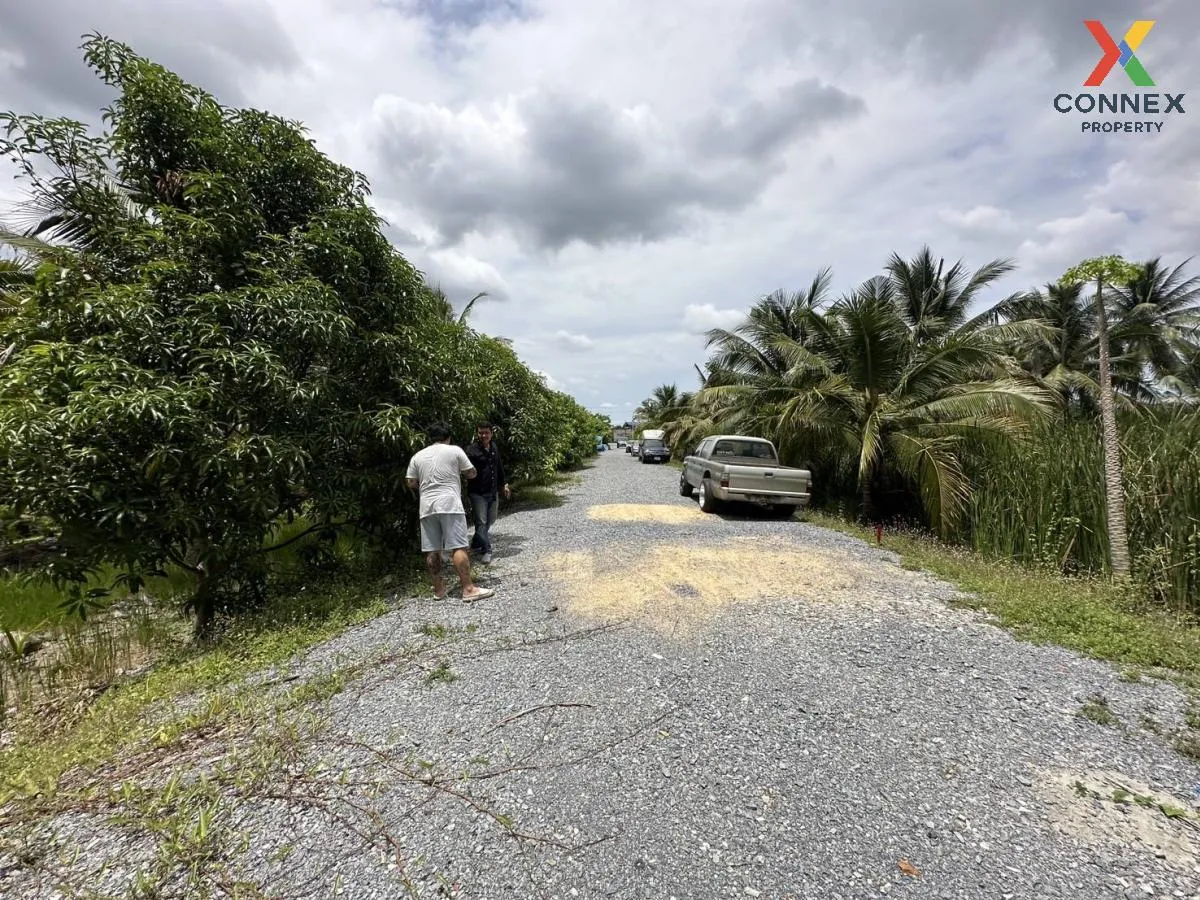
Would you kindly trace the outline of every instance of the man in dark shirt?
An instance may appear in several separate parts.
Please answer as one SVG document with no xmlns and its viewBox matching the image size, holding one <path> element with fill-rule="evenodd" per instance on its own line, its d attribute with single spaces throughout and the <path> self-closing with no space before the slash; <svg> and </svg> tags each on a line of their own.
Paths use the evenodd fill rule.
<svg viewBox="0 0 1200 900">
<path fill-rule="evenodd" d="M 475 477 L 468 480 L 468 492 L 473 512 L 475 531 L 470 546 L 481 553 L 484 565 L 492 562 L 492 548 L 490 529 L 497 518 L 499 494 L 501 490 L 507 500 L 511 497 L 511 490 L 507 481 L 499 451 L 493 441 L 493 426 L 489 423 L 483 423 L 477 427 L 477 439 L 465 452 L 475 468 Z"/>
</svg>

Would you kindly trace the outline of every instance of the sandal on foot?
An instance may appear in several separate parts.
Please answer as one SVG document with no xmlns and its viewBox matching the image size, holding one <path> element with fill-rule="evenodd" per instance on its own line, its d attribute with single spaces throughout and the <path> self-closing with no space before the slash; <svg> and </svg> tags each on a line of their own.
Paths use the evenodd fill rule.
<svg viewBox="0 0 1200 900">
<path fill-rule="evenodd" d="M 489 598 L 495 595 L 495 591 L 491 589 L 482 588 L 476 593 L 463 596 L 463 601 L 468 603 Z"/>
</svg>

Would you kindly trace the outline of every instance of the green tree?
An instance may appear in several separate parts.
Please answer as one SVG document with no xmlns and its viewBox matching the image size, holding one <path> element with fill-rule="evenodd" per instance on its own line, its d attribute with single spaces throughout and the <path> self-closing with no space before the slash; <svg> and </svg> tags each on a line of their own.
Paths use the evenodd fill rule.
<svg viewBox="0 0 1200 900">
<path fill-rule="evenodd" d="M 775 332 L 758 358 L 773 356 L 780 364 L 731 373 L 722 384 L 701 391 L 701 397 L 727 403 L 725 421 L 739 431 L 773 437 L 786 455 L 805 459 L 832 452 L 851 462 L 865 519 L 876 516 L 875 493 L 888 474 L 901 477 L 916 488 L 931 525 L 947 535 L 964 507 L 969 487 L 962 460 L 974 445 L 1018 437 L 1028 419 L 1045 415 L 1048 400 L 1038 387 L 1003 371 L 1000 339 L 1009 334 L 1001 327 L 985 327 L 982 319 L 956 329 L 934 327 L 931 318 L 914 317 L 890 279 L 873 278 L 823 312 L 813 309 L 803 313 L 805 340 Z M 756 358 L 745 350 L 743 358 Z"/>
<path fill-rule="evenodd" d="M 1138 267 L 1141 273 L 1127 286 L 1118 285 L 1105 292 L 1106 315 L 1109 323 L 1110 367 L 1116 405 L 1127 410 L 1162 399 L 1165 393 L 1189 394 L 1189 363 L 1196 351 L 1200 279 L 1182 277 L 1182 265 L 1171 271 L 1157 259 Z M 1047 284 L 1044 289 L 1017 296 L 1004 304 L 1000 314 L 1010 321 L 1043 320 L 1050 328 L 1043 334 L 1032 334 L 1010 347 L 1010 353 L 1027 370 L 1058 396 L 1065 408 L 1099 411 L 1099 351 L 1095 297 L 1087 293 L 1090 283 Z"/>
<path fill-rule="evenodd" d="M 648 428 L 655 429 L 661 428 L 683 415 L 691 401 L 692 395 L 688 392 L 680 392 L 675 383 L 660 385 L 654 389 L 650 397 L 643 401 L 635 412 L 635 416 L 640 420 L 642 429 Z"/>
<path fill-rule="evenodd" d="M 1004 300 L 972 315 L 970 309 L 983 291 L 1015 269 L 1014 262 L 1006 259 L 992 260 L 971 273 L 960 260 L 947 269 L 944 259 L 936 258 L 927 245 L 912 260 L 905 260 L 897 254 L 893 254 L 886 267 L 892 295 L 902 318 L 915 341 L 920 342 L 946 337 L 961 328 L 973 328 L 994 318 L 994 310 L 1008 301 Z"/>
<path fill-rule="evenodd" d="M 1110 562 L 1113 573 L 1119 577 L 1128 577 L 1130 565 L 1123 479 L 1110 356 L 1108 319 L 1104 295 L 1104 286 L 1129 285 L 1144 271 L 1116 255 L 1087 259 L 1068 270 L 1059 280 L 1064 285 L 1091 283 L 1096 285 L 1095 313 L 1099 366 L 1099 396 L 1105 464 L 1105 481 L 1107 504 L 1107 525 L 1110 547 Z"/>
<path fill-rule="evenodd" d="M 706 346 L 711 354 L 708 364 L 708 377 L 701 376 L 705 385 L 715 373 L 753 377 L 771 374 L 778 376 L 787 371 L 788 361 L 775 347 L 780 341 L 786 346 L 797 343 L 804 344 L 809 332 L 808 324 L 811 313 L 829 302 L 832 271 L 826 268 L 819 271 L 807 288 L 793 292 L 778 290 L 761 298 L 753 304 L 744 321 L 734 329 L 712 329 L 707 334 Z"/>
<path fill-rule="evenodd" d="M 713 434 L 723 418 L 723 406 L 715 397 L 702 395 L 704 388 L 717 385 L 717 370 L 696 365 L 695 369 L 699 380 L 699 392 L 684 394 L 675 415 L 664 426 L 664 436 L 674 458 L 681 459 L 691 453 L 703 438 Z"/>
<path fill-rule="evenodd" d="M 438 415 L 440 395 L 468 392 L 455 365 L 464 330 L 451 323 L 438 324 L 418 274 L 385 240 L 361 176 L 324 158 L 295 124 L 256 110 L 232 109 L 116 42 L 95 35 L 85 42 L 85 59 L 119 97 L 106 113 L 110 130 L 96 138 L 75 122 L 11 115 L 0 152 L 17 164 L 40 207 L 70 211 L 59 230 L 44 226 L 40 266 L 15 313 L 0 318 L 0 344 L 16 347 L 0 374 L 0 490 L 22 516 L 55 522 L 59 552 L 47 568 L 60 581 L 78 580 L 106 562 L 124 566 L 131 581 L 170 562 L 194 574 L 197 632 L 206 634 L 216 611 L 262 593 L 262 560 L 279 519 L 305 515 L 319 533 L 352 523 L 382 536 L 412 520 L 412 502 L 396 475 L 420 440 L 417 427 Z M 145 214 L 131 214 L 127 196 L 144 198 Z"/>
<path fill-rule="evenodd" d="M 426 288 L 439 316 L 447 321 L 456 322 L 461 325 L 465 325 L 476 303 L 480 300 L 488 297 L 487 292 L 479 292 L 466 303 L 461 313 L 455 313 L 453 304 L 440 285 Z"/>
<path fill-rule="evenodd" d="M 516 469 L 536 474 L 576 464 L 593 452 L 597 421 L 571 398 L 548 389 L 501 340 L 479 335 L 466 326 L 471 304 L 459 315 L 390 244 L 369 204 L 366 179 L 321 155 L 298 124 L 256 110 L 233 109 L 117 42 L 91 35 L 83 46 L 88 64 L 118 95 L 98 136 L 76 121 L 6 114 L 0 153 L 15 164 L 31 196 L 10 216 L 27 226 L 0 230 L 0 244 L 9 248 L 0 269 L 0 486 L 5 519 L 53 539 L 43 571 L 60 583 L 77 583 L 107 563 L 123 567 L 122 581 L 132 587 L 147 573 L 172 563 L 195 576 L 196 634 L 208 634 L 216 612 L 262 598 L 266 556 L 281 545 L 275 534 L 281 524 L 302 516 L 307 532 L 329 537 L 351 525 L 389 550 L 403 549 L 415 530 L 415 503 L 401 476 L 426 424 L 445 420 L 466 437 L 481 417 L 501 415 L 517 448 Z"/>
<path fill-rule="evenodd" d="M 33 267 L 24 260 L 14 258 L 12 259 L 0 259 L 0 317 L 10 313 L 14 311 L 21 290 L 32 284 L 33 276 Z M 4 240 L 2 234 L 0 234 L 0 241 Z"/>
<path fill-rule="evenodd" d="M 1001 316 L 1008 322 L 1041 322 L 1048 326 L 1046 331 L 1026 334 L 1010 343 L 1007 350 L 1019 365 L 1057 398 L 1063 410 L 1097 404 L 1099 396 L 1095 318 L 1082 284 L 1052 284 L 1008 300 L 1001 308 Z"/>
<path fill-rule="evenodd" d="M 1109 293 L 1110 311 L 1113 318 L 1112 339 L 1115 358 L 1129 360 L 1125 367 L 1144 382 L 1146 373 L 1151 375 L 1159 387 L 1185 393 L 1199 386 L 1189 379 L 1189 364 L 1200 348 L 1200 277 L 1185 277 L 1186 260 L 1173 269 L 1163 264 L 1161 258 L 1154 258 L 1137 267 L 1137 274 L 1126 284 L 1117 284 Z M 1150 397 L 1155 395 L 1148 389 L 1142 392 Z"/>
</svg>

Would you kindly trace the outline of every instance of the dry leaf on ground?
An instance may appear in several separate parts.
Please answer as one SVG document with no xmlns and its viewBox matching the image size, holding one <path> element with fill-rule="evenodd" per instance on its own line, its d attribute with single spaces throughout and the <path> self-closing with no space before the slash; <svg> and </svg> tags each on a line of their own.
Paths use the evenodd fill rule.
<svg viewBox="0 0 1200 900">
<path fill-rule="evenodd" d="M 903 874 L 913 877 L 920 877 L 921 873 L 922 872 L 906 859 L 901 859 L 898 863 L 898 867 Z"/>
</svg>

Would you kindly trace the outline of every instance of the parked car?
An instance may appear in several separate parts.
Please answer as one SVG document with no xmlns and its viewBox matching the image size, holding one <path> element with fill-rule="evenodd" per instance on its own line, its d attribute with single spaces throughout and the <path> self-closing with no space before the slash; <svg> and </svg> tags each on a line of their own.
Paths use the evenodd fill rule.
<svg viewBox="0 0 1200 900">
<path fill-rule="evenodd" d="M 670 450 L 661 439 L 655 438 L 647 438 L 641 442 L 639 450 L 639 458 L 643 464 L 654 462 L 666 462 L 670 460 Z"/>
<path fill-rule="evenodd" d="M 705 438 L 685 460 L 680 479 L 680 495 L 688 497 L 698 492 L 700 507 L 706 512 L 715 512 L 722 503 L 736 501 L 753 503 L 790 517 L 796 510 L 806 507 L 811 497 L 811 472 L 804 469 L 780 466 L 775 446 L 765 439 L 733 435 L 718 435 Z"/>
<path fill-rule="evenodd" d="M 638 442 L 631 442 L 627 447 L 627 452 L 634 455 L 638 453 L 639 446 Z"/>
</svg>

